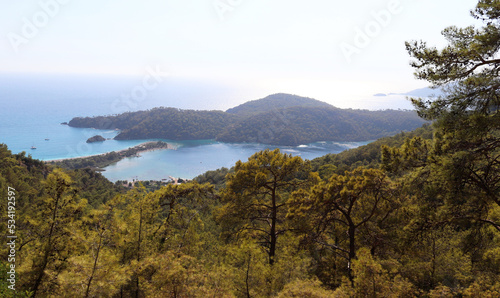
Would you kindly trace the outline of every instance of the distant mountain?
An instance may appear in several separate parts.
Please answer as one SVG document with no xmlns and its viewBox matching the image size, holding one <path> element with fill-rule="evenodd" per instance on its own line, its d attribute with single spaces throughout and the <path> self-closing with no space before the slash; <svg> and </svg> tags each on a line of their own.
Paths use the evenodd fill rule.
<svg viewBox="0 0 500 298">
<path fill-rule="evenodd" d="M 425 87 L 427 88 L 421 88 L 417 89 L 404 93 L 391 93 L 391 95 L 405 95 L 419 97 L 429 97 L 434 95 L 436 96 L 443 95 L 443 91 L 440 89 L 433 89 L 429 87 Z"/>
<path fill-rule="evenodd" d="M 306 144 L 318 141 L 354 141 L 373 140 L 382 137 L 394 135 L 402 131 L 410 131 L 422 125 L 424 121 L 413 111 L 399 111 L 393 110 L 377 111 L 342 109 L 331 107 L 297 107 L 297 106 L 253 115 L 229 127 L 217 136 L 218 140 L 226 142 L 250 142 L 283 145 L 295 145 Z"/>
<path fill-rule="evenodd" d="M 247 102 L 238 106 L 227 110 L 226 112 L 231 114 L 244 115 L 252 115 L 279 109 L 295 107 L 316 107 L 333 108 L 333 106 L 327 103 L 310 98 L 287 94 L 281 93 L 270 95 L 264 98 Z"/>
<path fill-rule="evenodd" d="M 122 131 L 114 138 L 119 140 L 132 139 L 168 139 L 177 140 L 214 139 L 225 142 L 232 142 L 236 143 L 249 142 L 279 145 L 297 145 L 320 141 L 354 141 L 373 140 L 381 137 L 393 135 L 402 131 L 409 131 L 421 126 L 425 122 L 412 111 L 398 111 L 392 110 L 376 111 L 345 109 L 340 109 L 326 103 L 309 98 L 285 94 L 275 94 L 262 99 L 248 102 L 224 112 L 220 111 L 205 111 L 183 110 L 172 108 L 157 108 L 147 111 L 131 112 L 113 116 L 106 116 L 79 118 L 73 118 L 68 124 L 73 127 L 83 127 L 101 129 L 118 129 Z"/>
</svg>

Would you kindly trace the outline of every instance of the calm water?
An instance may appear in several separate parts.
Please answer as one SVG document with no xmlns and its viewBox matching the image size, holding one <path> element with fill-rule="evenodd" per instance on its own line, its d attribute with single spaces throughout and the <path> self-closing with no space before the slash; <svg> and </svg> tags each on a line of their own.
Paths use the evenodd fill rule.
<svg viewBox="0 0 500 298">
<path fill-rule="evenodd" d="M 141 84 L 142 77 L 114 77 L 44 75 L 10 75 L 0 74 L 0 143 L 6 143 L 13 153 L 24 151 L 38 159 L 47 160 L 92 155 L 127 148 L 145 141 L 108 141 L 103 143 L 85 144 L 87 139 L 97 134 L 110 138 L 116 135 L 116 131 L 99 131 L 91 129 L 77 129 L 59 124 L 70 121 L 73 117 L 117 114 L 127 111 L 145 110 L 161 106 L 176 107 L 186 109 L 221 109 L 233 98 L 239 98 L 243 101 L 258 98 L 251 92 L 244 96 L 240 95 L 241 89 L 219 85 L 167 78 L 155 89 L 148 92 L 143 100 L 135 101 L 127 99 L 133 89 Z M 31 151 L 32 145 L 38 148 Z"/>
<path fill-rule="evenodd" d="M 102 143 L 87 144 L 86 140 L 90 137 L 99 134 L 106 138 L 113 138 L 118 132 L 110 130 L 105 131 L 72 128 L 59 123 L 67 122 L 76 116 L 87 116 L 116 114 L 129 110 L 143 110 L 161 106 L 167 106 L 188 109 L 228 109 L 227 103 L 237 98 L 241 98 L 241 103 L 268 95 L 239 88 L 230 88 L 220 85 L 170 79 L 148 94 L 146 98 L 140 102 L 126 101 L 122 95 L 127 94 L 141 82 L 141 78 L 129 77 L 109 77 L 13 75 L 0 75 L 0 143 L 5 143 L 13 153 L 24 151 L 38 159 L 49 160 L 99 154 L 130 147 L 148 140 L 122 141 L 109 140 Z M 107 168 L 103 174 L 111 180 L 139 179 L 143 180 L 168 178 L 168 176 L 187 178 L 192 178 L 208 170 L 212 170 L 222 167 L 231 167 L 238 160 L 245 160 L 254 153 L 269 147 L 261 144 L 227 144 L 204 140 L 206 141 L 172 142 L 177 146 L 177 150 L 165 150 L 143 153 L 141 157 L 126 159 Z M 309 159 L 359 146 L 365 143 L 339 143 L 318 143 L 296 147 L 281 147 L 283 151 Z M 38 149 L 32 150 L 32 145 Z"/>
<path fill-rule="evenodd" d="M 259 144 L 231 144 L 209 141 L 192 141 L 190 142 L 177 142 L 178 150 L 161 150 L 144 153 L 139 157 L 134 157 L 125 159 L 114 165 L 108 166 L 103 174 L 112 181 L 137 179 L 142 180 L 157 180 L 166 179 L 170 176 L 192 179 L 196 176 L 209 170 L 214 170 L 223 167 L 231 168 L 238 160 L 246 161 L 250 156 L 256 152 L 267 148 L 275 150 L 276 146 L 271 146 Z M 369 143 L 367 142 L 352 142 L 348 143 L 322 142 L 296 147 L 279 147 L 282 152 L 291 154 L 295 156 L 300 156 L 305 159 L 312 159 L 330 153 L 335 153 Z"/>
</svg>

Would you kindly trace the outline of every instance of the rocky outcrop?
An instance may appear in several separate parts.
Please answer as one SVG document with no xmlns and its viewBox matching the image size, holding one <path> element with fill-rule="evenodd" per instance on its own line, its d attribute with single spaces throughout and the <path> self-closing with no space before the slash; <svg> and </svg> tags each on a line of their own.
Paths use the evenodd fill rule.
<svg viewBox="0 0 500 298">
<path fill-rule="evenodd" d="M 106 139 L 99 135 L 95 135 L 97 136 L 94 136 L 90 138 L 86 141 L 87 143 L 102 142 L 106 140 Z"/>
</svg>

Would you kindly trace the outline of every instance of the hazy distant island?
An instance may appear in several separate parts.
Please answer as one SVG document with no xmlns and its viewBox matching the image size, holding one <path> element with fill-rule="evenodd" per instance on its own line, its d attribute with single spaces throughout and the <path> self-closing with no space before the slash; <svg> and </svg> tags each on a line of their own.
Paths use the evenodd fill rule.
<svg viewBox="0 0 500 298">
<path fill-rule="evenodd" d="M 382 137 L 394 135 L 402 131 L 411 131 L 425 123 L 414 111 L 398 110 L 385 110 L 377 111 L 341 109 L 315 99 L 279 93 L 258 100 L 250 101 L 226 111 L 209 111 L 183 110 L 175 108 L 155 108 L 147 111 L 129 112 L 113 116 L 79 117 L 73 118 L 69 123 L 70 127 L 105 129 L 117 129 L 121 132 L 114 138 L 118 140 L 151 139 L 191 140 L 212 139 L 224 142 L 235 143 L 257 143 L 293 146 L 321 141 L 361 141 L 374 140 Z"/>
</svg>

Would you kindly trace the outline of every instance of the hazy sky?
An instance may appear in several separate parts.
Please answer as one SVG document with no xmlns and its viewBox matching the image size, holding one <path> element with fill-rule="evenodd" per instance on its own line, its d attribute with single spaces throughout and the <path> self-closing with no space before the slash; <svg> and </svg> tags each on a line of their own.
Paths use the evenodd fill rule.
<svg viewBox="0 0 500 298">
<path fill-rule="evenodd" d="M 440 31 L 450 25 L 465 26 L 475 23 L 469 12 L 475 5 L 477 0 L 368 0 L 346 1 L 322 0 L 303 1 L 295 0 L 122 0 L 118 1 L 88 0 L 37 0 L 11 1 L 1 0 L 0 23 L 0 72 L 79 73 L 143 74 L 148 66 L 157 67 L 171 76 L 214 80 L 230 84 L 253 86 L 276 92 L 293 93 L 329 101 L 342 96 L 360 97 L 382 92 L 403 92 L 427 86 L 426 82 L 413 79 L 413 70 L 408 66 L 409 58 L 404 47 L 404 41 L 419 39 L 426 40 L 432 45 L 444 45 Z"/>
</svg>

